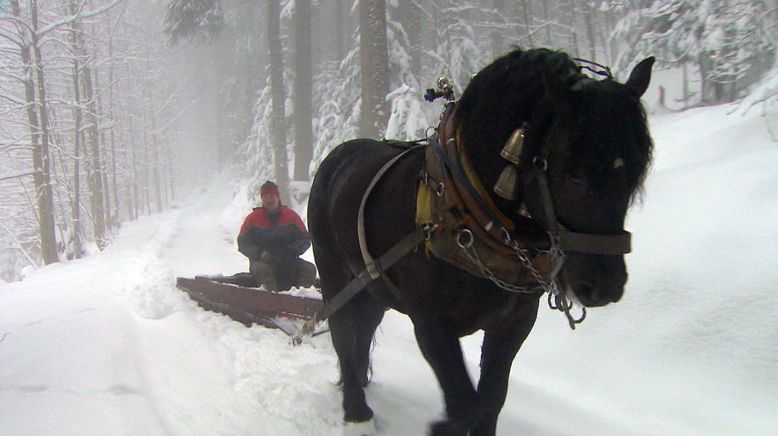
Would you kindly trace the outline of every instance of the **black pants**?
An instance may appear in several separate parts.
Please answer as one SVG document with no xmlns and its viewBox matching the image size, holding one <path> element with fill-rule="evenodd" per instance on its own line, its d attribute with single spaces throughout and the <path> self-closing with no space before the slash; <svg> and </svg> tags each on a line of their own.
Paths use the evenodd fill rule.
<svg viewBox="0 0 778 436">
<path fill-rule="evenodd" d="M 250 272 L 256 279 L 256 286 L 263 286 L 268 290 L 274 292 L 289 290 L 292 286 L 301 287 L 310 287 L 314 285 L 316 274 L 316 267 L 311 263 L 299 258 L 292 258 L 276 261 L 267 262 L 261 261 L 254 261 L 250 263 Z"/>
</svg>

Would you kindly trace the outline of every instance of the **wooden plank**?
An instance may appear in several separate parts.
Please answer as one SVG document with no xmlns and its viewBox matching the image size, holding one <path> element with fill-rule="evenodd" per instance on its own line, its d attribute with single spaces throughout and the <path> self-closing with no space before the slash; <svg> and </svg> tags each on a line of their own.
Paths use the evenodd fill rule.
<svg viewBox="0 0 778 436">
<path fill-rule="evenodd" d="M 310 319 L 324 306 L 321 300 L 264 291 L 259 289 L 215 282 L 207 278 L 199 277 L 192 279 L 178 277 L 177 286 L 185 291 L 206 309 L 224 313 L 249 326 L 253 322 L 262 323 L 256 319 L 281 316 L 303 319 Z"/>
</svg>

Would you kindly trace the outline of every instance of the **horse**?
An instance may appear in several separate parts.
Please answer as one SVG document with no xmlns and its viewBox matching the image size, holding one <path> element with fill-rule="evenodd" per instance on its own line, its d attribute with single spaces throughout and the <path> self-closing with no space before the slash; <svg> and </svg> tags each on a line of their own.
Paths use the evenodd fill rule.
<svg viewBox="0 0 778 436">
<path fill-rule="evenodd" d="M 505 272 L 524 271 L 523 282 L 537 285 L 511 286 L 487 272 L 482 274 L 437 255 L 427 244 L 432 237 L 446 238 L 436 226 L 424 226 L 425 241 L 390 266 L 379 271 L 369 283 L 328 318 L 332 342 L 338 357 L 345 422 L 368 422 L 375 415 L 366 402 L 365 391 L 371 371 L 370 352 L 375 330 L 390 307 L 409 316 L 422 354 L 432 368 L 443 392 L 446 417 L 430 424 L 429 434 L 494 435 L 514 357 L 534 326 L 543 290 L 556 289 L 556 300 L 575 302 L 584 307 L 598 307 L 621 300 L 627 279 L 624 221 L 628 209 L 640 192 L 650 164 L 653 146 L 640 98 L 649 85 L 654 58 L 647 58 L 636 65 L 625 83 L 614 80 L 607 69 L 602 73 L 560 51 L 515 48 L 477 73 L 455 103 L 426 147 L 402 147 L 388 140 L 355 139 L 336 146 L 321 163 L 312 183 L 308 212 L 309 227 L 325 305 L 366 268 L 365 250 L 377 256 L 390 250 L 403 236 L 419 231 L 417 208 L 420 183 L 430 183 L 432 198 L 449 189 L 441 181 L 428 181 L 430 149 L 454 144 L 468 160 L 470 184 L 496 188 L 506 164 L 515 168 L 515 193 L 504 198 L 491 189 L 476 190 L 478 204 L 488 204 L 488 216 L 500 215 L 500 226 L 492 219 L 479 234 L 499 228 L 506 245 L 518 254 Z M 459 338 L 479 330 L 484 331 L 478 384 L 473 386 L 464 363 Z M 454 243 L 465 252 L 479 236 L 475 230 L 458 228 Z M 512 162 L 505 161 L 505 146 L 518 131 L 524 139 Z M 532 266 L 541 256 L 551 260 L 551 267 Z M 603 79 L 583 72 L 584 68 L 604 75 Z M 454 172 L 456 165 L 448 164 L 442 173 Z M 563 243 L 566 234 L 573 242 Z"/>
</svg>

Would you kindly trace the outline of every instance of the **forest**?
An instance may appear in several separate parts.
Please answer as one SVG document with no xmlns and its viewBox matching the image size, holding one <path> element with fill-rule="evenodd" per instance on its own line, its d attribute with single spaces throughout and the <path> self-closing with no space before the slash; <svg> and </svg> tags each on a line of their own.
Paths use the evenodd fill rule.
<svg viewBox="0 0 778 436">
<path fill-rule="evenodd" d="M 108 246 L 121 224 L 173 208 L 189 193 L 203 189 L 222 172 L 235 176 L 252 193 L 264 180 L 275 179 L 284 193 L 303 196 L 319 161 L 338 143 L 356 137 L 383 137 L 407 140 L 423 138 L 428 127 L 435 124 L 441 105 L 425 103 L 421 96 L 441 75 L 450 78 L 456 94 L 465 88 L 471 76 L 496 57 L 516 48 L 547 47 L 608 66 L 621 79 L 643 57 L 656 56 L 658 68 L 676 74 L 683 91 L 671 104 L 679 111 L 703 105 L 743 103 L 774 111 L 778 101 L 778 0 L 318 0 L 0 0 L 0 282 L 19 280 L 26 269 L 76 259 Z"/>
</svg>

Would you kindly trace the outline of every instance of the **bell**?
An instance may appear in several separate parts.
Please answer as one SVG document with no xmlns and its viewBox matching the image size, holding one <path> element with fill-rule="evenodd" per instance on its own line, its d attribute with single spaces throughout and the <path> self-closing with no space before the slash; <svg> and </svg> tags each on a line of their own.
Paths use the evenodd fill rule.
<svg viewBox="0 0 778 436">
<path fill-rule="evenodd" d="M 519 164 L 524 143 L 524 130 L 520 128 L 514 131 L 500 153 L 503 158 L 517 165 Z"/>
<path fill-rule="evenodd" d="M 518 181 L 518 171 L 514 165 L 508 165 L 502 171 L 493 189 L 496 194 L 502 198 L 508 200 L 517 200 L 519 196 Z"/>
</svg>

